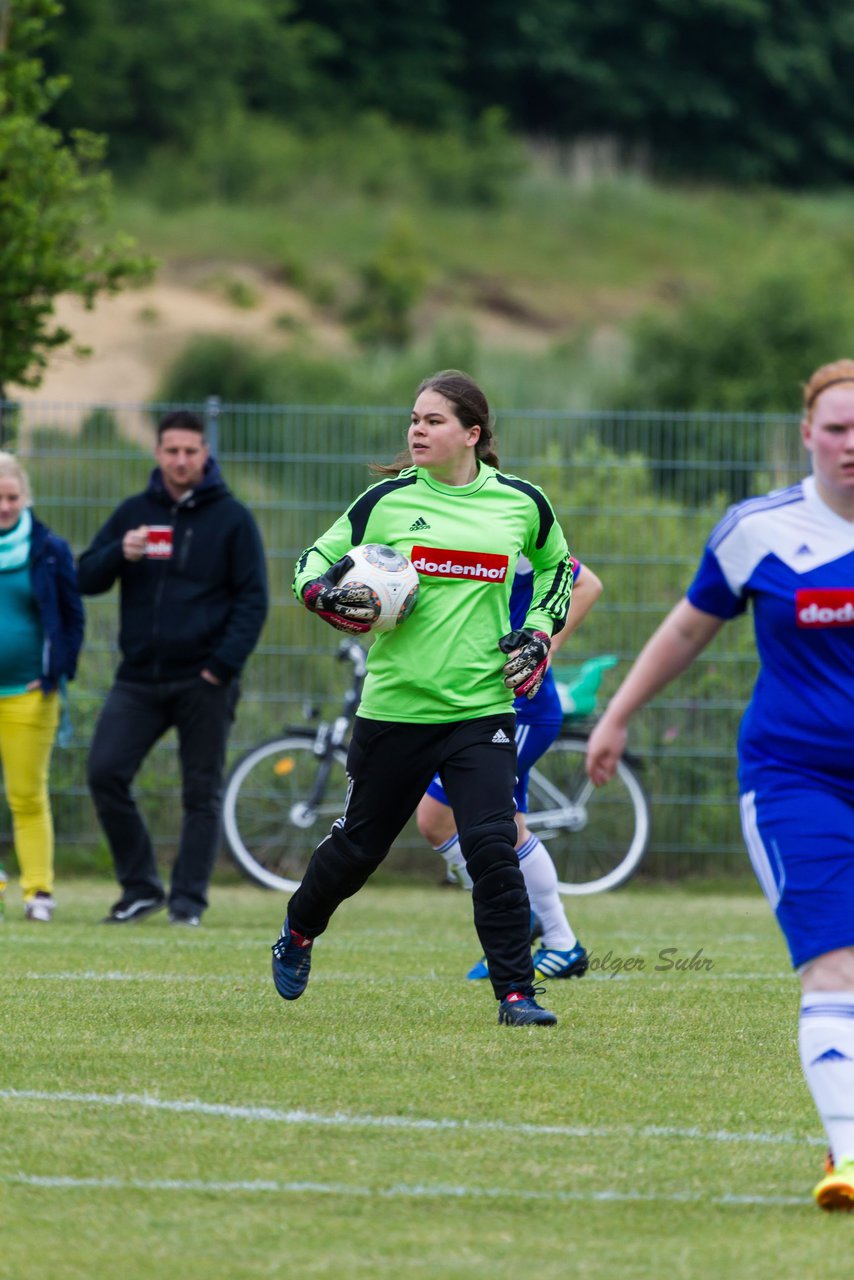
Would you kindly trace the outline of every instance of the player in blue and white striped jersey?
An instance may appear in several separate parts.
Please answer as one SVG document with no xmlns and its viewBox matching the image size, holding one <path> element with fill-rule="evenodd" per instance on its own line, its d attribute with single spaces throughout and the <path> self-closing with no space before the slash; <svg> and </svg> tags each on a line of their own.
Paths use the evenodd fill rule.
<svg viewBox="0 0 854 1280">
<path fill-rule="evenodd" d="M 832 1155 L 831 1167 L 813 1191 L 820 1207 L 854 1209 L 854 360 L 842 360 L 818 368 L 805 387 L 802 439 L 812 458 L 812 474 L 792 487 L 735 505 L 713 531 L 689 590 L 644 648 L 590 737 L 586 767 L 597 786 L 608 781 L 624 748 L 630 716 L 693 661 L 727 621 L 752 606 L 760 670 L 738 737 L 740 801 L 744 837 L 757 877 L 784 934 L 801 983 L 800 1048 L 804 1073 L 827 1133 Z"/>
<path fill-rule="evenodd" d="M 529 771 L 557 738 L 563 722 L 563 712 L 551 668 L 533 699 L 515 698 L 517 766 L 515 791 L 517 837 L 516 850 L 534 916 L 535 936 L 540 936 L 540 945 L 533 958 L 537 978 L 583 977 L 589 965 L 587 950 L 579 941 L 567 917 L 558 888 L 558 874 L 546 845 L 526 825 Z M 461 850 L 454 815 L 438 774 L 432 781 L 417 809 L 417 821 L 421 834 L 445 859 L 450 879 L 470 890 L 472 886 Z M 583 620 L 602 592 L 602 583 L 594 572 L 572 557 L 573 592 L 570 610 L 564 627 L 552 637 L 550 660 Z M 533 595 L 533 567 L 525 557 L 518 558 L 509 603 L 511 631 L 523 626 Z M 467 973 L 470 980 L 487 979 L 489 970 L 483 957 Z"/>
</svg>

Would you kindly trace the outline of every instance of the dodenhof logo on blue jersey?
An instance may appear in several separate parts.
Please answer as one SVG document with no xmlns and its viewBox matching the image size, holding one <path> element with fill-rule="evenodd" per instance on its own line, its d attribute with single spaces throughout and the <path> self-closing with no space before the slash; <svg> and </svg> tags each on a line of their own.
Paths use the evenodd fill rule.
<svg viewBox="0 0 854 1280">
<path fill-rule="evenodd" d="M 854 626 L 854 588 L 813 588 L 805 587 L 797 590 L 795 596 L 796 619 L 798 628 L 821 628 L 845 626 Z"/>
</svg>

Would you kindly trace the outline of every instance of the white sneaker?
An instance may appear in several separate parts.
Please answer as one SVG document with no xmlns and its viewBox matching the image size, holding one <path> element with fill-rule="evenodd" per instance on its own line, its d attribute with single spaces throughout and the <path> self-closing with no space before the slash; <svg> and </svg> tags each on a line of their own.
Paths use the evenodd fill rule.
<svg viewBox="0 0 854 1280">
<path fill-rule="evenodd" d="M 53 912 L 56 904 L 52 896 L 44 893 L 40 893 L 25 903 L 25 919 L 47 923 L 51 921 Z"/>
</svg>

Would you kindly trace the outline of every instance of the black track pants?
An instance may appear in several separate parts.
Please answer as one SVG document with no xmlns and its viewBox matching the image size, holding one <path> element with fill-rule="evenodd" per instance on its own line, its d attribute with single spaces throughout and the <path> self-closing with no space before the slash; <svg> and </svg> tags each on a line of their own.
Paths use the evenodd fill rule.
<svg viewBox="0 0 854 1280">
<path fill-rule="evenodd" d="M 484 952 L 496 998 L 501 999 L 510 991 L 532 992 L 534 977 L 529 944 L 530 906 L 515 850 L 516 832 L 513 797 L 516 766 L 513 714 L 448 723 L 424 725 L 368 720 L 357 716 L 348 756 L 349 789 L 345 812 L 314 852 L 301 885 L 288 903 L 289 925 L 312 939 L 323 932 L 340 902 L 356 893 L 386 856 L 392 844 L 410 818 L 434 774 L 438 772 L 455 815 L 461 845 L 473 883 L 474 921 Z"/>
<path fill-rule="evenodd" d="M 133 795 L 133 781 L 148 753 L 171 727 L 177 728 L 182 779 L 182 824 L 178 854 L 172 870 L 169 903 L 171 909 L 199 916 L 206 909 L 209 884 L 218 849 L 223 771 L 228 736 L 240 692 L 237 680 L 226 686 L 212 684 L 199 677 L 191 680 L 147 685 L 116 681 L 99 715 L 88 758 L 88 782 L 98 816 L 107 837 L 125 901 L 164 894 L 152 841 Z"/>
</svg>

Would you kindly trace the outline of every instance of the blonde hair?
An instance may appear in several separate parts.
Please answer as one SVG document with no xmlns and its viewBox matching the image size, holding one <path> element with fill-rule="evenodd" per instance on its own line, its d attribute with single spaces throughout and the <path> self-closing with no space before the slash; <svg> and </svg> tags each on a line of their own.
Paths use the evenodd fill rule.
<svg viewBox="0 0 854 1280">
<path fill-rule="evenodd" d="M 804 387 L 803 400 L 805 417 L 809 418 L 817 398 L 828 388 L 835 385 L 845 383 L 854 383 L 854 360 L 848 359 L 842 359 L 822 366 L 815 370 Z"/>
<path fill-rule="evenodd" d="M 14 455 L 5 451 L 0 451 L 0 478 L 11 477 L 19 483 L 26 506 L 32 506 L 32 493 L 27 473 L 22 465 Z"/>
</svg>

